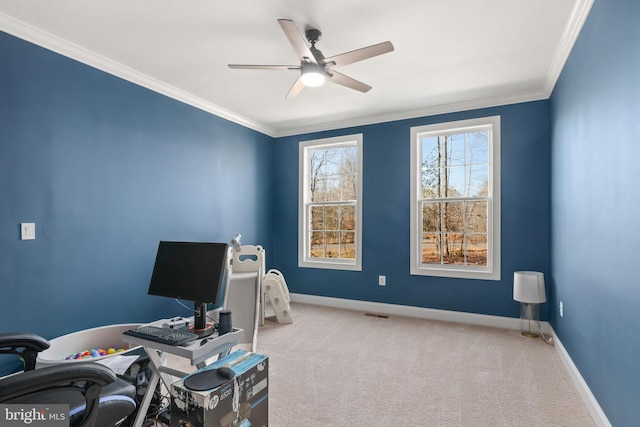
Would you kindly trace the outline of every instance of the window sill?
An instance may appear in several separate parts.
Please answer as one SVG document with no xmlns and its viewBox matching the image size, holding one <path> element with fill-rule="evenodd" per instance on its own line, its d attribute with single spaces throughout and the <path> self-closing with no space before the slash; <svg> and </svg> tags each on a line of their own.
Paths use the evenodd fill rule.
<svg viewBox="0 0 640 427">
<path fill-rule="evenodd" d="M 306 260 L 299 260 L 298 266 L 302 268 L 306 268 L 329 269 L 334 270 L 357 271 L 362 271 L 361 263 L 354 261 L 350 261 L 338 262 L 334 260 L 312 260 L 314 261 Z"/>
<path fill-rule="evenodd" d="M 453 267 L 420 267 L 412 266 L 410 274 L 412 275 L 427 276 L 453 278 L 460 278 L 482 280 L 493 280 L 497 281 L 501 280 L 499 271 L 492 271 L 485 269 L 464 269 Z"/>
</svg>

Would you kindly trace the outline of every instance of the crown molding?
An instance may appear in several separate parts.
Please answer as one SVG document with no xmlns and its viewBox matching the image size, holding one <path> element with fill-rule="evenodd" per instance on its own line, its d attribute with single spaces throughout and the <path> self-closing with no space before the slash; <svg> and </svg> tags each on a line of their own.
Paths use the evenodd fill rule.
<svg viewBox="0 0 640 427">
<path fill-rule="evenodd" d="M 331 130 L 382 123 L 437 115 L 478 109 L 495 107 L 512 104 L 542 100 L 549 98 L 544 90 L 534 90 L 501 96 L 483 98 L 466 101 L 436 105 L 418 109 L 406 110 L 387 114 L 375 115 L 339 121 L 328 122 L 314 125 L 288 129 L 285 131 L 276 131 L 274 137 L 284 137 Z"/>
<path fill-rule="evenodd" d="M 557 48 L 546 75 L 545 82 L 545 90 L 546 98 L 550 97 L 557 81 L 566 62 L 581 31 L 592 7 L 594 0 L 577 0 L 572 11 L 572 13 L 559 42 Z"/>
<path fill-rule="evenodd" d="M 112 75 L 207 112 L 243 126 L 273 137 L 275 133 L 273 129 L 239 115 L 185 91 L 177 88 L 89 50 L 2 13 L 0 13 L 0 30 L 19 38 Z"/>
</svg>

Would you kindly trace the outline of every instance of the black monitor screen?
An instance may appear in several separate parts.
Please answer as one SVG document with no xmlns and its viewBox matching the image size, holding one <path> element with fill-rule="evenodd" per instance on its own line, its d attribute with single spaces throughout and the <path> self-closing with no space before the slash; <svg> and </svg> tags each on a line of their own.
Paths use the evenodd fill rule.
<svg viewBox="0 0 640 427">
<path fill-rule="evenodd" d="M 225 271 L 228 244 L 222 243 L 209 243 L 160 241 L 149 287 L 148 294 L 188 300 L 199 303 L 205 303 L 218 304 Z"/>
</svg>

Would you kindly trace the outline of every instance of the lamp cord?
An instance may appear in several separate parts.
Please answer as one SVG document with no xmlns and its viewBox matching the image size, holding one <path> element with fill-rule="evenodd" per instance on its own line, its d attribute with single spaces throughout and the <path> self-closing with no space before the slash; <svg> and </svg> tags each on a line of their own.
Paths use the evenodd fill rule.
<svg viewBox="0 0 640 427">
<path fill-rule="evenodd" d="M 538 328 L 540 332 L 542 340 L 547 344 L 551 345 L 552 346 L 554 345 L 553 341 L 553 337 L 549 336 L 549 337 L 546 336 L 544 332 L 541 324 L 539 320 L 537 320 L 538 326 Z"/>
</svg>

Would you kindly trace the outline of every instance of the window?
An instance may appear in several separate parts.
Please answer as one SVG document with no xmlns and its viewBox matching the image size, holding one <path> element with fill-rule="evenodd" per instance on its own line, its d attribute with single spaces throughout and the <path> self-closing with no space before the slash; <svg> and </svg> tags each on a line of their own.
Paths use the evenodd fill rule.
<svg viewBox="0 0 640 427">
<path fill-rule="evenodd" d="M 411 274 L 495 280 L 500 280 L 500 178 L 499 174 L 500 156 L 500 117 L 493 117 L 453 122 L 411 128 Z"/>
<path fill-rule="evenodd" d="M 299 266 L 304 267 L 351 270 L 361 270 L 361 240 L 362 148 L 362 134 L 300 142 L 300 174 L 299 189 L 300 193 L 299 222 Z"/>
</svg>

